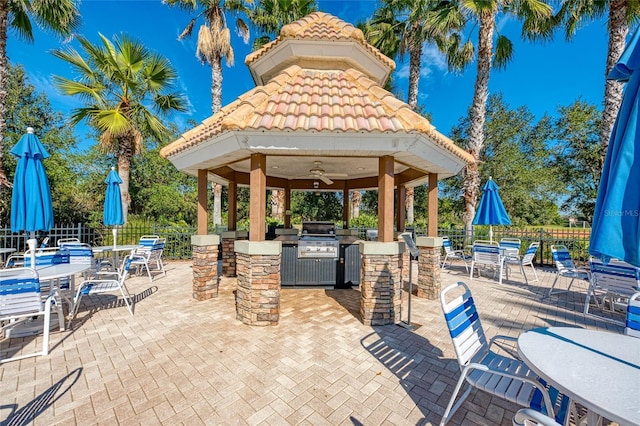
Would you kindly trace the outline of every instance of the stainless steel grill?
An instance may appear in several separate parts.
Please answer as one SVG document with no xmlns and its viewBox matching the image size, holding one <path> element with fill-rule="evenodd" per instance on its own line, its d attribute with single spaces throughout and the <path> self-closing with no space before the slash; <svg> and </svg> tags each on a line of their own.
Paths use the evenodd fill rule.
<svg viewBox="0 0 640 426">
<path fill-rule="evenodd" d="M 317 221 L 313 222 L 303 222 L 302 227 L 302 235 L 298 243 L 298 258 L 332 258 L 337 259 L 339 255 L 339 244 L 335 234 L 335 224 L 332 222 L 324 222 Z"/>
</svg>

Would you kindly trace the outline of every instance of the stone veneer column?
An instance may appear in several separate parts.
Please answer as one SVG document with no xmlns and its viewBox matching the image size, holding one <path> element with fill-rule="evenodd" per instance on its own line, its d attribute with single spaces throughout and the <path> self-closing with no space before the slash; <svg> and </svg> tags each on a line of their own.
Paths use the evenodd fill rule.
<svg viewBox="0 0 640 426">
<path fill-rule="evenodd" d="M 280 270 L 282 246 L 280 241 L 243 241 L 235 241 L 235 247 L 237 267 L 237 280 L 236 303 L 237 319 L 245 324 L 258 326 L 277 325 L 279 321 L 281 284 L 280 277 Z"/>
<path fill-rule="evenodd" d="M 400 312 L 403 283 L 402 278 L 402 258 L 406 245 L 402 242 L 363 242 L 359 242 L 362 259 L 362 270 L 360 286 L 361 296 L 361 305 L 360 312 L 363 325 L 384 325 L 393 324 L 400 321 Z"/>
<path fill-rule="evenodd" d="M 209 299 L 218 296 L 219 281 L 218 272 L 218 254 L 220 239 L 219 235 L 192 235 L 191 239 L 192 249 L 193 290 L 193 298 L 200 301 Z"/>
<path fill-rule="evenodd" d="M 442 244 L 442 238 L 438 237 L 416 237 L 416 244 L 420 250 L 420 254 L 418 258 L 418 273 L 417 296 L 429 299 L 438 299 L 441 290 L 440 259 Z"/>
<path fill-rule="evenodd" d="M 222 275 L 226 277 L 236 277 L 236 254 L 234 250 L 234 244 L 236 240 L 244 240 L 248 239 L 248 231 L 228 231 L 222 233 Z"/>
</svg>

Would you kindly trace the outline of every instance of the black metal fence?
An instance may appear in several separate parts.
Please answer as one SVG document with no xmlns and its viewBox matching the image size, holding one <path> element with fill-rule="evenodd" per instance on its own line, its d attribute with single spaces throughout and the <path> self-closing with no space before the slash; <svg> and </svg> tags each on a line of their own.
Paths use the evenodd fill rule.
<svg viewBox="0 0 640 426">
<path fill-rule="evenodd" d="M 494 230 L 493 237 L 496 242 L 505 237 L 521 239 L 521 254 L 531 242 L 540 241 L 540 248 L 535 260 L 538 265 L 552 266 L 551 245 L 562 244 L 567 246 L 575 263 L 583 265 L 588 264 L 589 257 L 588 252 L 590 229 L 577 228 L 569 229 L 535 229 L 521 230 L 501 228 Z M 160 225 L 150 222 L 137 222 L 118 228 L 117 244 L 135 244 L 142 235 L 157 235 L 167 239 L 163 256 L 169 259 L 191 259 L 191 236 L 196 233 L 196 227 L 181 227 Z M 59 225 L 46 233 L 39 233 L 35 236 L 41 241 L 46 237 L 50 238 L 46 244 L 53 247 L 60 238 L 77 238 L 82 242 L 97 246 L 113 244 L 112 228 L 108 227 L 95 228 L 79 223 L 80 224 Z M 467 237 L 463 229 L 438 229 L 438 236 L 449 236 L 454 249 L 465 249 L 474 239 L 489 239 L 488 229 L 479 228 Z M 0 247 L 12 247 L 20 251 L 26 250 L 27 234 L 13 234 L 9 228 L 0 228 Z M 357 231 L 358 238 L 367 240 L 367 228 L 351 228 Z M 227 229 L 223 227 L 209 228 L 209 234 L 219 234 Z M 426 234 L 426 229 L 407 229 L 421 237 Z"/>
</svg>

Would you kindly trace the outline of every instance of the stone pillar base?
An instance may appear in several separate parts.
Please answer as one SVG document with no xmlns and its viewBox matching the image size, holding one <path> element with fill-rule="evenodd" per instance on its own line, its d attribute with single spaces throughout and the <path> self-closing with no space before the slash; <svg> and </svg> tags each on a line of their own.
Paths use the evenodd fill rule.
<svg viewBox="0 0 640 426">
<path fill-rule="evenodd" d="M 236 240 L 246 240 L 248 237 L 248 232 L 244 231 L 228 231 L 222 233 L 222 275 L 226 277 L 236 277 L 236 254 L 234 250 L 234 244 Z"/>
<path fill-rule="evenodd" d="M 218 270 L 218 247 L 220 240 L 219 235 L 195 235 L 191 236 L 192 252 L 193 290 L 193 298 L 200 301 L 210 299 L 218 296 L 219 283 Z"/>
<path fill-rule="evenodd" d="M 277 325 L 279 321 L 280 305 L 280 268 L 282 247 L 280 241 L 235 241 L 235 248 L 237 265 L 236 318 L 245 324 L 259 326 Z"/>
<path fill-rule="evenodd" d="M 440 259 L 442 244 L 442 238 L 436 237 L 417 237 L 416 243 L 420 251 L 418 259 L 418 273 L 417 296 L 428 299 L 438 299 L 441 290 Z"/>
<path fill-rule="evenodd" d="M 363 324 L 373 326 L 394 324 L 400 321 L 401 304 L 403 287 L 402 274 L 403 255 L 405 248 L 404 242 L 392 242 L 388 243 L 378 242 L 360 242 L 360 251 L 362 255 L 362 270 L 360 286 L 361 296 L 361 302 L 360 313 Z"/>
</svg>

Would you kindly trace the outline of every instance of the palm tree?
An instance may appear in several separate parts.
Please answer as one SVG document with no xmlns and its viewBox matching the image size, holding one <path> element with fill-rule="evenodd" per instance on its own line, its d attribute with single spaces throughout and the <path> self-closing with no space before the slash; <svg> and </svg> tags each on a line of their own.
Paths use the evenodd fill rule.
<svg viewBox="0 0 640 426">
<path fill-rule="evenodd" d="M 256 51 L 272 40 L 280 31 L 283 26 L 302 18 L 313 12 L 317 11 L 317 5 L 315 0 L 258 0 L 255 6 L 248 13 L 248 17 L 254 27 L 263 34 L 255 40 L 252 47 Z M 279 221 L 283 219 L 284 203 L 284 192 L 281 190 L 272 190 L 271 200 L 272 208 L 272 217 Z"/>
<path fill-rule="evenodd" d="M 77 74 L 76 80 L 54 75 L 54 83 L 63 94 L 79 98 L 86 106 L 72 110 L 71 123 L 76 124 L 84 120 L 100 133 L 99 148 L 105 152 L 114 154 L 118 162 L 118 171 L 123 181 L 121 190 L 126 222 L 130 204 L 129 187 L 130 165 L 132 157 L 141 152 L 143 137 L 150 136 L 161 142 L 171 135 L 161 119 L 175 111 L 182 112 L 187 111 L 187 100 L 181 93 L 171 92 L 178 76 L 166 58 L 150 51 L 142 44 L 125 36 L 113 36 L 113 43 L 100 33 L 100 44 L 93 45 L 84 37 L 77 37 L 85 56 L 73 48 L 59 49 L 52 52 L 54 56 L 69 63 Z"/>
<path fill-rule="evenodd" d="M 599 170 L 602 170 L 612 130 L 621 104 L 624 84 L 620 82 L 606 79 L 607 76 L 622 54 L 626 45 L 626 38 L 631 24 L 638 21 L 640 17 L 640 4 L 626 0 L 604 0 L 600 1 L 586 0 L 566 0 L 553 18 L 554 26 L 562 25 L 565 29 L 565 36 L 569 41 L 574 35 L 583 19 L 592 20 L 600 18 L 607 14 L 608 20 L 608 45 L 605 69 L 605 80 L 603 119 L 601 122 L 599 135 L 600 147 Z"/>
<path fill-rule="evenodd" d="M 177 7 L 196 13 L 177 39 L 179 40 L 189 37 L 198 19 L 202 18 L 204 22 L 200 27 L 198 33 L 196 55 L 202 63 L 208 63 L 212 68 L 211 94 L 212 98 L 212 114 L 217 113 L 222 107 L 222 58 L 226 60 L 227 66 L 234 66 L 234 53 L 231 43 L 230 31 L 227 25 L 227 14 L 236 15 L 236 33 L 242 37 L 244 44 L 248 43 L 250 34 L 248 26 L 240 17 L 241 14 L 246 14 L 248 10 L 243 0 L 163 0 L 164 3 L 171 7 Z M 214 205 L 221 205 L 220 196 L 222 189 L 220 184 L 213 184 Z M 214 211 L 213 223 L 220 226 L 222 219 L 220 209 Z"/>
<path fill-rule="evenodd" d="M 464 210 L 463 219 L 466 234 L 470 236 L 480 188 L 479 160 L 484 144 L 484 130 L 490 73 L 492 68 L 504 69 L 513 56 L 513 43 L 503 35 L 498 35 L 494 47 L 494 35 L 496 28 L 496 19 L 499 14 L 510 14 L 522 21 L 523 38 L 533 39 L 550 37 L 549 18 L 552 14 L 552 8 L 542 0 L 526 0 L 522 1 L 506 0 L 459 0 L 451 2 L 443 2 L 437 13 L 431 15 L 431 24 L 437 27 L 446 27 L 452 20 L 456 22 L 466 17 L 472 28 L 478 27 L 478 37 L 477 48 L 469 39 L 464 44 L 459 34 L 453 34 L 443 46 L 447 52 L 448 65 L 452 69 L 463 69 L 477 55 L 477 71 L 472 102 L 469 111 L 469 127 L 467 143 L 467 150 L 476 160 L 463 169 Z"/>
<path fill-rule="evenodd" d="M 6 109 L 6 87 L 8 76 L 8 64 L 6 48 L 9 28 L 13 29 L 20 37 L 28 42 L 33 42 L 33 32 L 32 19 L 41 27 L 47 29 L 60 36 L 67 37 L 79 26 L 80 18 L 76 0 L 38 1 L 0 0 L 0 193 L 12 184 L 7 181 L 4 169 L 4 137 L 6 129 L 5 113 Z"/>
<path fill-rule="evenodd" d="M 256 29 L 260 31 L 262 35 L 256 38 L 253 44 L 253 50 L 257 50 L 270 41 L 277 35 L 283 26 L 302 18 L 318 10 L 316 0 L 258 0 L 255 6 L 248 14 L 250 20 Z"/>
</svg>

